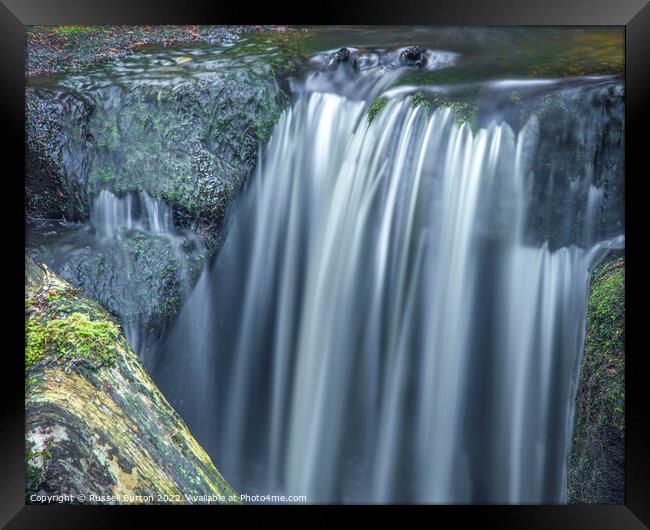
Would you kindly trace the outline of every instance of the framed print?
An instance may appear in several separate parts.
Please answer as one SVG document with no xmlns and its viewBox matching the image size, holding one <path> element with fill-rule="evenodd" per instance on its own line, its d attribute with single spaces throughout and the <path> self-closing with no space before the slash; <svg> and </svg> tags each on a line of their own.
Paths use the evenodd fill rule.
<svg viewBox="0 0 650 530">
<path fill-rule="evenodd" d="M 23 235 L 22 273 L 26 282 L 7 281 L 9 296 L 26 311 L 8 310 L 16 343 L 6 377 L 16 383 L 3 418 L 3 522 L 13 527 L 117 526 L 129 506 L 181 505 L 191 515 L 197 504 L 244 518 L 253 513 L 334 514 L 339 510 L 443 513 L 508 528 L 642 528 L 650 522 L 645 365 L 636 318 L 643 280 L 638 248 L 642 139 L 647 98 L 650 7 L 633 0 L 613 6 L 601 1 L 462 3 L 360 4 L 314 16 L 264 7 L 244 21 L 238 6 L 139 2 L 81 6 L 75 1 L 4 3 L 2 42 L 8 155 L 16 161 L 6 178 L 25 200 L 6 199 L 17 245 Z"/>
</svg>

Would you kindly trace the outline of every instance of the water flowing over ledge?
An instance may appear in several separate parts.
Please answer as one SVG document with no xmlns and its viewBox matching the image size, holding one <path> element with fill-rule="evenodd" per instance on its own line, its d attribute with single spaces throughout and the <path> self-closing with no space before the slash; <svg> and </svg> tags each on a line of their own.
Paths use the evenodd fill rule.
<svg viewBox="0 0 650 530">
<path fill-rule="evenodd" d="M 252 35 L 233 42 L 176 49 L 154 49 L 56 80 L 40 79 L 28 90 L 27 216 L 32 225 L 29 253 L 104 305 L 120 322 L 143 363 L 226 476 L 241 493 L 305 495 L 308 502 L 562 503 L 567 501 L 567 456 L 573 439 L 592 440 L 579 431 L 585 400 L 578 395 L 577 428 L 573 434 L 574 405 L 584 340 L 586 293 L 591 270 L 610 249 L 624 247 L 623 128 L 622 31 L 542 28 L 314 28 L 277 37 Z M 582 458 L 573 482 L 602 469 Z"/>
<path fill-rule="evenodd" d="M 570 443 L 576 372 L 583 341 L 586 288 L 591 265 L 611 247 L 623 246 L 622 236 L 610 239 L 598 227 L 608 207 L 606 192 L 617 170 L 590 170 L 558 180 L 564 199 L 559 204 L 533 168 L 547 140 L 541 137 L 535 115 L 516 134 L 505 121 L 475 130 L 457 123 L 450 109 L 428 113 L 409 98 L 394 97 L 370 124 L 365 112 L 374 93 L 366 79 L 359 82 L 364 99 L 345 97 L 356 92 L 351 85 L 340 96 L 337 78 L 329 91 L 310 83 L 278 123 L 255 176 L 232 213 L 224 246 L 209 270 L 204 272 L 154 364 L 154 375 L 234 485 L 242 491 L 268 491 L 307 496 L 310 502 L 437 502 L 553 503 L 566 501 L 566 461 Z M 564 224 L 569 217 L 579 228 L 566 233 Z"/>
</svg>

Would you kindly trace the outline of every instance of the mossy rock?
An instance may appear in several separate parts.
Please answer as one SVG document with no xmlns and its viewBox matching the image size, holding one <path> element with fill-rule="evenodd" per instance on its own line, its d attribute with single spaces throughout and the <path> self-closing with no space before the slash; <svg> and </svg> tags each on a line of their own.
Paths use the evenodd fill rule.
<svg viewBox="0 0 650 530">
<path fill-rule="evenodd" d="M 377 115 L 381 113 L 386 106 L 389 101 L 387 97 L 381 96 L 375 99 L 371 104 L 368 109 L 367 114 L 367 119 L 370 124 L 375 119 Z"/>
<path fill-rule="evenodd" d="M 89 504 L 112 504 L 237 502 L 237 496 L 189 431 L 185 424 L 157 388 L 126 341 L 118 325 L 101 306 L 83 295 L 45 266 L 36 265 L 29 257 L 26 261 L 26 454 L 26 503 L 37 502 L 33 496 L 69 495 L 75 502 Z"/>
<path fill-rule="evenodd" d="M 232 65 L 195 75 L 180 76 L 168 85 L 125 79 L 117 86 L 97 86 L 89 96 L 97 102 L 95 111 L 89 119 L 88 128 L 93 140 L 93 159 L 88 171 L 86 190 L 91 195 L 106 188 L 117 194 L 145 192 L 154 197 L 161 198 L 173 207 L 176 226 L 194 229 L 205 239 L 211 251 L 216 250 L 219 232 L 230 204 L 254 168 L 260 148 L 265 145 L 288 99 L 276 79 L 277 72 L 261 59 L 242 69 L 237 47 L 224 53 Z M 77 86 L 70 81 L 72 90 Z"/>
<path fill-rule="evenodd" d="M 164 85 L 135 73 L 135 78 L 113 72 L 111 63 L 78 75 L 64 77 L 43 85 L 28 88 L 26 126 L 28 139 L 26 181 L 28 219 L 80 220 L 88 217 L 89 197 L 106 188 L 118 195 L 133 192 L 145 192 L 154 197 L 163 199 L 173 207 L 176 226 L 193 229 L 203 236 L 211 252 L 217 249 L 220 229 L 230 204 L 256 164 L 260 147 L 265 145 L 282 111 L 290 103 L 284 88 L 287 74 L 298 70 L 306 60 L 302 33 L 293 31 L 287 34 L 252 34 L 222 53 L 218 68 L 185 72 L 186 63 L 172 67 L 159 65 L 145 53 L 140 56 L 145 68 L 153 74 L 157 67 L 164 76 L 167 68 L 179 68 L 179 75 Z"/>
<path fill-rule="evenodd" d="M 207 252 L 200 239 L 186 231 L 179 247 L 167 237 L 138 231 L 122 233 L 120 240 L 97 241 L 91 235 L 81 240 L 81 235 L 64 233 L 57 237 L 50 234 L 44 243 L 28 249 L 30 257 L 45 264 L 64 279 L 98 302 L 113 315 L 120 318 L 123 325 L 132 333 L 137 332 L 140 344 L 131 343 L 134 347 L 144 348 L 151 338 L 154 342 L 176 315 L 183 301 L 199 277 Z"/>
<path fill-rule="evenodd" d="M 576 399 L 575 426 L 572 451 L 568 465 L 568 499 L 570 503 L 607 504 L 622 504 L 624 500 L 624 427 L 625 423 L 624 406 L 624 330 L 625 326 L 624 287 L 625 275 L 623 258 L 617 258 L 606 262 L 595 270 L 591 283 L 587 314 L 586 334 L 584 351 L 580 366 L 580 380 Z"/>
</svg>

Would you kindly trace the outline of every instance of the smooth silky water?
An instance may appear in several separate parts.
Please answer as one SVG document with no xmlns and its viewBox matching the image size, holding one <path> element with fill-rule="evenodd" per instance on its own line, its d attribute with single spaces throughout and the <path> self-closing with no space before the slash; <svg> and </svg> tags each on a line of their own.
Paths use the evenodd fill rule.
<svg viewBox="0 0 650 530">
<path fill-rule="evenodd" d="M 563 69 L 584 62 L 582 42 L 600 43 L 602 53 L 586 59 L 595 63 L 618 46 L 606 33 L 526 28 L 311 28 L 305 49 L 313 54 L 305 73 L 285 80 L 293 102 L 281 116 L 251 178 L 228 214 L 222 245 L 194 285 L 189 260 L 204 248 L 199 236 L 175 226 L 170 206 L 145 194 L 100 192 L 92 197 L 88 222 L 56 229 L 56 235 L 30 234 L 31 246 L 45 245 L 47 261 L 65 277 L 78 278 L 87 256 L 112 255 L 126 272 L 132 266 L 134 237 L 164 238 L 178 257 L 184 304 L 172 327 L 150 332 L 138 316 L 142 302 L 114 277 L 96 291 L 112 294 L 128 340 L 227 480 L 241 493 L 305 495 L 310 502 L 566 503 L 566 461 L 571 442 L 576 384 L 584 334 L 586 298 L 590 271 L 610 250 L 624 248 L 622 217 L 622 84 L 618 78 L 593 75 L 531 78 L 530 65 L 559 64 Z M 119 64 L 56 82 L 96 99 L 99 106 L 116 113 L 139 85 L 170 86 L 189 75 L 208 80 L 224 68 L 247 68 L 248 37 L 242 42 L 135 54 Z M 479 109 L 478 119 L 462 124 L 462 108 L 431 110 L 411 97 L 416 92 L 453 101 L 472 99 Z M 93 161 L 82 156 L 83 133 L 74 121 L 66 148 L 71 169 L 82 181 Z M 426 48 L 426 64 L 419 70 L 398 66 L 401 47 L 416 41 Z M 350 42 L 360 70 L 331 64 L 329 53 Z M 546 99 L 563 109 L 553 130 L 545 113 Z M 378 95 L 386 97 L 386 106 L 370 121 L 367 110 Z M 263 53 L 273 57 L 279 51 L 270 43 Z"/>
<path fill-rule="evenodd" d="M 450 108 L 428 112 L 403 94 L 392 97 L 371 123 L 367 117 L 368 104 L 397 71 L 346 74 L 340 68 L 333 73 L 316 73 L 294 86 L 295 102 L 280 118 L 249 185 L 230 214 L 224 246 L 199 281 L 154 363 L 154 376 L 225 475 L 240 492 L 306 495 L 309 502 L 565 503 L 566 499 L 566 461 L 570 446 L 577 371 L 583 343 L 586 296 L 590 269 L 611 247 L 622 248 L 624 237 L 605 237 L 598 227 L 605 200 L 604 188 L 595 187 L 593 167 L 580 174 L 555 176 L 568 182 L 562 207 L 545 226 L 536 221 L 541 208 L 548 209 L 556 196 L 541 193 L 531 163 L 542 142 L 534 114 L 516 133 L 505 121 L 494 121 L 475 130 L 458 122 Z M 580 228 L 567 235 L 563 225 L 568 220 Z M 585 131 L 598 124 L 585 119 Z"/>
</svg>

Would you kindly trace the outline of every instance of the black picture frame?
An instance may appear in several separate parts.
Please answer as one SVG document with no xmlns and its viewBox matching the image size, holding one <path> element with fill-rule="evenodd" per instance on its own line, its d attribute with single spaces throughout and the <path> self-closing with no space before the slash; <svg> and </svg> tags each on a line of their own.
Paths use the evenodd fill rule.
<svg viewBox="0 0 650 530">
<path fill-rule="evenodd" d="M 320 525 L 337 511 L 361 510 L 364 515 L 379 514 L 382 518 L 400 508 L 399 518 L 416 514 L 430 521 L 451 517 L 455 524 L 463 525 L 468 518 L 484 527 L 515 528 L 632 529 L 650 526 L 650 424 L 645 407 L 649 396 L 647 346 L 642 343 L 641 317 L 644 297 L 644 261 L 640 257 L 640 234 L 643 230 L 640 185 L 647 176 L 644 135 L 650 91 L 650 6 L 646 0 L 498 0 L 494 1 L 372 0 L 337 7 L 329 3 L 312 7 L 304 4 L 299 8 L 280 7 L 276 4 L 158 0 L 85 2 L 81 0 L 0 0 L 1 104 L 5 133 L 5 155 L 2 165 L 6 232 L 17 248 L 6 248 L 8 269 L 4 284 L 6 336 L 13 340 L 5 341 L 2 382 L 7 391 L 0 421 L 0 523 L 10 528 L 114 528 L 151 518 L 151 509 L 138 507 L 24 506 L 24 348 L 23 293 L 24 260 L 18 247 L 24 240 L 24 206 L 23 194 L 24 158 L 25 26 L 36 24 L 229 24 L 244 23 L 323 24 L 542 25 L 625 25 L 626 93 L 626 308 L 633 308 L 626 318 L 626 487 L 625 506 L 439 506 L 373 507 L 212 507 L 204 510 L 218 510 L 213 523 L 223 524 L 223 515 L 233 516 L 238 526 L 245 525 L 249 514 L 302 515 Z M 194 507 L 163 508 L 165 518 L 196 516 Z"/>
</svg>

